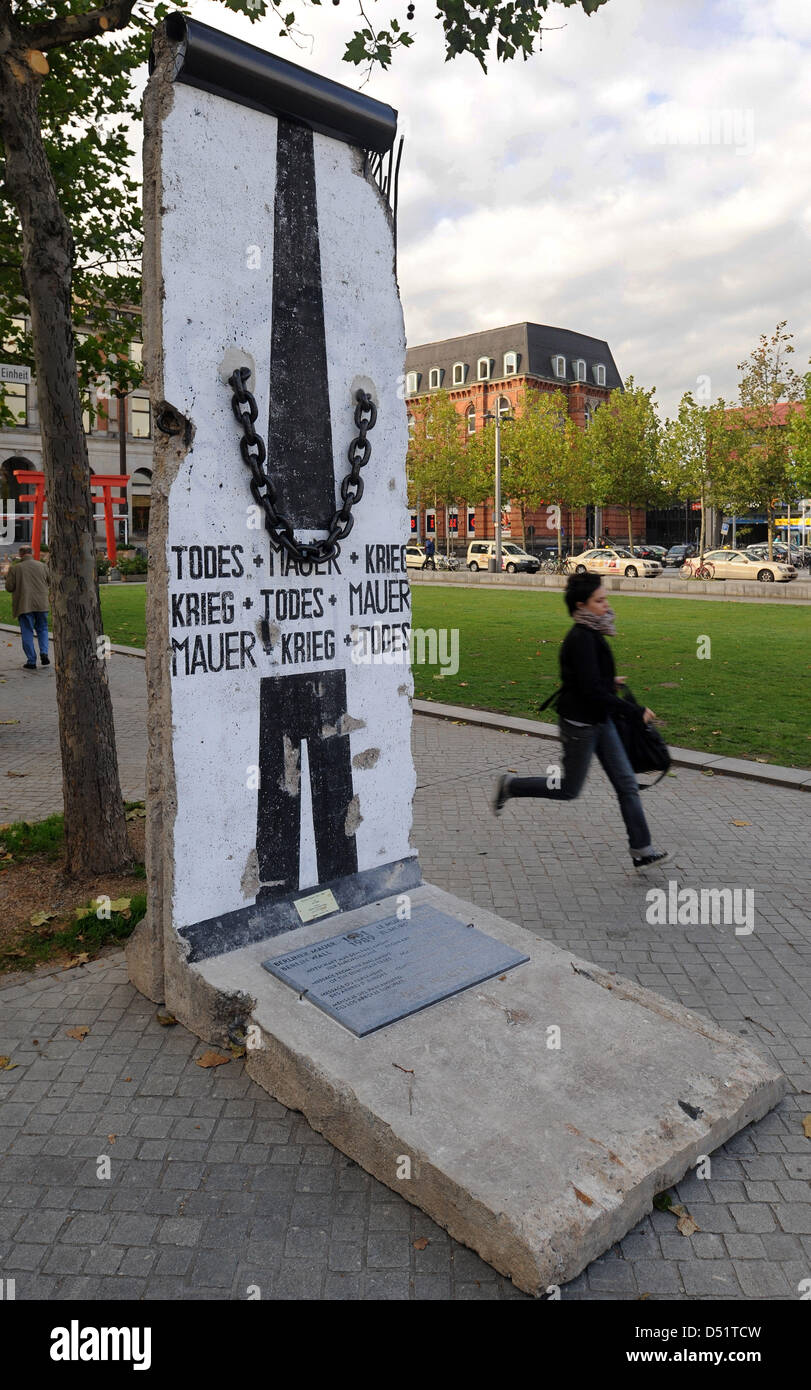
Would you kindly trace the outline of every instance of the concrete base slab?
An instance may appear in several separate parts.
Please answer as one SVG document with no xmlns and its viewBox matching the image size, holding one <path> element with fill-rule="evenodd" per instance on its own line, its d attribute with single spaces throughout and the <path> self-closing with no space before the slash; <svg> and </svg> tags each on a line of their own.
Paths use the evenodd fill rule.
<svg viewBox="0 0 811 1390">
<path fill-rule="evenodd" d="M 285 1105 L 303 1112 L 313 1127 L 370 1173 L 419 1207 L 523 1290 L 535 1294 L 570 1280 L 650 1212 L 653 1195 L 678 1181 L 697 1160 L 773 1107 L 785 1092 L 785 1077 L 746 1043 L 676 1004 L 599 968 L 480 908 L 425 884 L 410 896 L 466 921 L 531 957 L 529 962 L 364 1038 L 356 1037 L 261 967 L 261 961 L 336 934 L 336 924 L 348 931 L 397 910 L 392 898 L 184 968 L 197 979 L 184 993 L 184 1021 L 194 1030 L 197 1009 L 204 1037 L 212 1018 L 227 1016 L 216 1000 L 242 1001 L 249 1030 L 248 1073 Z"/>
</svg>

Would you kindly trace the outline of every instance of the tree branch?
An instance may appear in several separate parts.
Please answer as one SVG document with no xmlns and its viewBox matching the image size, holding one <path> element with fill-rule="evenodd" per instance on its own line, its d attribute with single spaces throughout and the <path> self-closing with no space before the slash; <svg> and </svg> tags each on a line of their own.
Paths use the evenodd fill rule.
<svg viewBox="0 0 811 1390">
<path fill-rule="evenodd" d="M 42 51 L 99 36 L 116 29 L 125 28 L 129 23 L 136 0 L 111 0 L 108 4 L 82 15 L 67 15 L 32 28 L 25 33 L 24 38 L 31 48 Z"/>
</svg>

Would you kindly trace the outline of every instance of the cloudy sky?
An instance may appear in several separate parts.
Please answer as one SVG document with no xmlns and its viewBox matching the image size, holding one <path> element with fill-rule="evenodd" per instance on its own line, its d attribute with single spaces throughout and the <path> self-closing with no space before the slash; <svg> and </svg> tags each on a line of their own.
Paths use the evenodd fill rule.
<svg viewBox="0 0 811 1390">
<path fill-rule="evenodd" d="M 390 73 L 372 76 L 363 90 L 397 108 L 406 142 L 400 183 L 399 276 L 410 345 L 527 319 L 607 338 L 621 373 L 656 389 L 663 413 L 672 413 L 683 390 L 732 397 L 737 381 L 736 365 L 779 320 L 788 319 L 796 344 L 795 366 L 804 371 L 811 353 L 811 0 L 612 0 L 591 18 L 573 10 L 551 10 L 543 52 L 526 63 L 494 64 L 486 77 L 469 56 L 445 64 L 440 27 L 427 0 L 416 0 L 415 47 L 396 57 Z M 353 86 L 363 75 L 340 60 L 344 40 L 355 27 L 355 0 L 304 11 L 299 46 L 281 39 L 271 19 L 252 25 L 211 0 L 195 0 L 195 17 Z M 372 13 L 404 15 L 405 5 L 382 0 Z"/>
</svg>

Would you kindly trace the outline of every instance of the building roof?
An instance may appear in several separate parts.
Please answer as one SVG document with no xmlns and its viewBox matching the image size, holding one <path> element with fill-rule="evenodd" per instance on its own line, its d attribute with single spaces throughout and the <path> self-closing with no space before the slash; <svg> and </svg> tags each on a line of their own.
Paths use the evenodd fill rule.
<svg viewBox="0 0 811 1390">
<path fill-rule="evenodd" d="M 573 364 L 578 358 L 586 361 L 586 384 L 596 385 L 595 366 L 602 364 L 606 367 L 605 385 L 608 390 L 622 387 L 622 382 L 607 341 L 565 329 L 525 322 L 407 348 L 406 370 L 420 373 L 419 392 L 427 391 L 429 370 L 438 367 L 444 372 L 440 382 L 445 389 L 453 389 L 452 367 L 459 362 L 466 363 L 467 369 L 464 386 L 476 383 L 478 359 L 488 357 L 493 361 L 491 380 L 504 379 L 503 363 L 504 354 L 512 351 L 518 354 L 517 374 L 570 385 L 577 380 Z M 566 377 L 557 376 L 553 369 L 553 357 L 563 355 L 566 363 Z"/>
<path fill-rule="evenodd" d="M 740 407 L 731 407 L 726 410 L 725 416 L 731 427 L 748 420 L 755 426 L 770 424 L 780 426 L 786 426 L 794 414 L 801 413 L 805 411 L 805 401 L 792 401 L 775 403 L 771 407 L 771 419 L 769 420 L 767 414 L 768 407 L 754 410 Z"/>
</svg>

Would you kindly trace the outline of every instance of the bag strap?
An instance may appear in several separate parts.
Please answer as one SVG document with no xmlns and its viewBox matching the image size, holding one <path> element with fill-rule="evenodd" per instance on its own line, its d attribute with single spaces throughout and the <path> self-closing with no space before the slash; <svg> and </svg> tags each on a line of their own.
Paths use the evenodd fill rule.
<svg viewBox="0 0 811 1390">
<path fill-rule="evenodd" d="M 638 783 L 637 784 L 639 792 L 655 787 L 667 774 L 670 768 L 666 768 L 661 772 L 653 782 L 644 784 Z"/>
<path fill-rule="evenodd" d="M 543 703 L 538 706 L 538 711 L 541 712 L 550 706 L 557 703 L 560 694 L 563 688 L 562 684 L 558 689 L 553 692 Z"/>
</svg>

